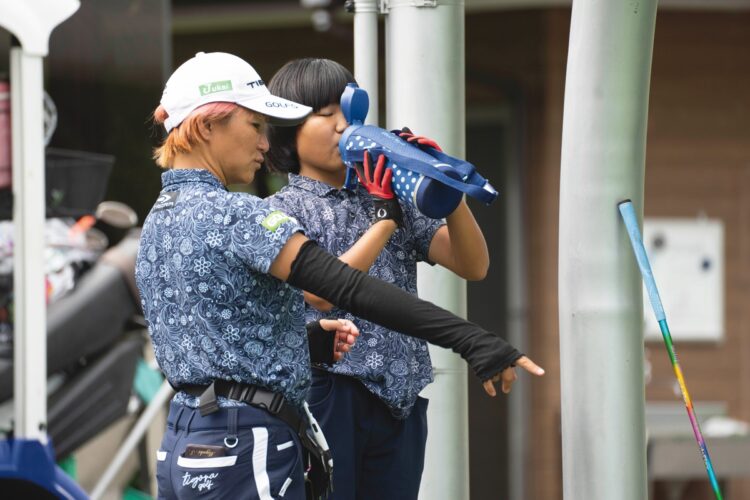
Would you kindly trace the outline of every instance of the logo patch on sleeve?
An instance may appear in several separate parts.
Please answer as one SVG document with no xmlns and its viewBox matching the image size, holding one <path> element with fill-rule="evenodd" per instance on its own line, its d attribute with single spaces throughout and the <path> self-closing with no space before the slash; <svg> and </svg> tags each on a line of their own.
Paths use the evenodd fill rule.
<svg viewBox="0 0 750 500">
<path fill-rule="evenodd" d="M 167 192 L 159 195 L 155 204 L 152 211 L 166 210 L 165 209 L 173 208 L 179 196 L 179 192 Z"/>
<path fill-rule="evenodd" d="M 275 232 L 281 225 L 288 221 L 293 220 L 292 218 L 283 212 L 278 210 L 272 212 L 263 219 L 261 225 L 271 232 Z"/>
</svg>

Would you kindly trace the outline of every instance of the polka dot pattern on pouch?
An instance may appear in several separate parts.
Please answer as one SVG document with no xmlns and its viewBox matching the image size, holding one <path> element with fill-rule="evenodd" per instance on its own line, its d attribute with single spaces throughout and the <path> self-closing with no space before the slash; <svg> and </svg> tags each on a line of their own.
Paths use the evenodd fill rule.
<svg viewBox="0 0 750 500">
<path fill-rule="evenodd" d="M 392 188 L 394 192 L 400 200 L 415 207 L 415 193 L 418 188 L 421 175 L 405 169 L 399 168 L 397 164 L 392 164 L 387 167 L 393 169 Z M 350 150 L 359 148 L 368 149 L 378 146 L 375 142 L 357 135 L 353 135 L 348 142 L 346 146 L 346 150 Z"/>
</svg>

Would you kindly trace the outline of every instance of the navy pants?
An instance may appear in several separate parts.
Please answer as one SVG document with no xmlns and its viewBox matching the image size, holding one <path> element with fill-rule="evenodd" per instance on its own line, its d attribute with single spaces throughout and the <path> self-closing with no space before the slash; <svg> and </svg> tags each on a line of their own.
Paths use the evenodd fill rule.
<svg viewBox="0 0 750 500">
<path fill-rule="evenodd" d="M 427 428 L 426 415 L 427 399 L 419 398 L 410 416 L 405 421 L 394 418 L 384 403 L 357 380 L 351 377 L 333 374 L 320 369 L 313 369 L 313 383 L 307 399 L 311 410 L 321 426 L 329 444 L 334 462 L 334 491 L 328 500 L 416 500 L 423 470 Z"/>
<path fill-rule="evenodd" d="M 158 499 L 242 499 L 265 500 L 276 499 L 305 500 L 301 447 L 298 436 L 288 425 L 264 410 L 250 406 L 222 409 L 203 418 L 198 411 L 172 402 L 170 407 L 167 428 L 157 455 Z"/>
</svg>

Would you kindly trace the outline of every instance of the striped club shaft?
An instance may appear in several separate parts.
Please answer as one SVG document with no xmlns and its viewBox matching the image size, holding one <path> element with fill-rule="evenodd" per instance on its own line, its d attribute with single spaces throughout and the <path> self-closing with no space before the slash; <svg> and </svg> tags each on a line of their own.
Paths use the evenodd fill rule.
<svg viewBox="0 0 750 500">
<path fill-rule="evenodd" d="M 681 390 L 683 398 L 694 435 L 699 446 L 712 488 L 717 500 L 724 500 L 713 468 L 711 459 L 694 410 L 693 404 L 686 385 L 683 374 L 674 349 L 671 334 L 666 319 L 658 321 L 673 369 Z"/>
<path fill-rule="evenodd" d="M 619 203 L 618 207 L 626 227 L 642 278 L 648 294 L 652 308 L 660 327 L 664 339 L 665 345 L 685 403 L 689 419 L 697 442 L 700 449 L 713 491 L 717 500 L 723 499 L 704 438 L 701 432 L 689 393 L 675 351 L 658 290 L 642 238 L 636 214 L 631 200 L 627 200 Z"/>
</svg>

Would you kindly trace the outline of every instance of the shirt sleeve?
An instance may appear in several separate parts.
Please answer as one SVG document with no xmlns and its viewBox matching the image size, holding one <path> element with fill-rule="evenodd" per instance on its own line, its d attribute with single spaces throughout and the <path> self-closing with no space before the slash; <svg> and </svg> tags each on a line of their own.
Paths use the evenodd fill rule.
<svg viewBox="0 0 750 500">
<path fill-rule="evenodd" d="M 231 215 L 233 223 L 230 230 L 232 248 L 236 256 L 251 269 L 263 273 L 268 273 L 269 269 L 281 250 L 292 235 L 298 232 L 304 232 L 297 220 L 283 211 L 275 209 L 262 199 L 253 196 L 243 195 L 233 202 Z"/>
<path fill-rule="evenodd" d="M 271 208 L 281 211 L 296 219 L 306 236 L 311 239 L 318 240 L 320 231 L 319 224 L 315 224 L 312 220 L 309 211 L 304 208 L 305 203 L 309 204 L 311 200 L 303 196 L 300 196 L 295 193 L 283 190 L 264 199 Z"/>
<path fill-rule="evenodd" d="M 445 219 L 432 219 L 422 214 L 414 207 L 408 204 L 402 203 L 402 209 L 406 223 L 414 242 L 417 260 L 433 265 L 435 264 L 429 260 L 429 251 L 430 245 L 435 234 L 440 228 L 446 224 Z"/>
</svg>

